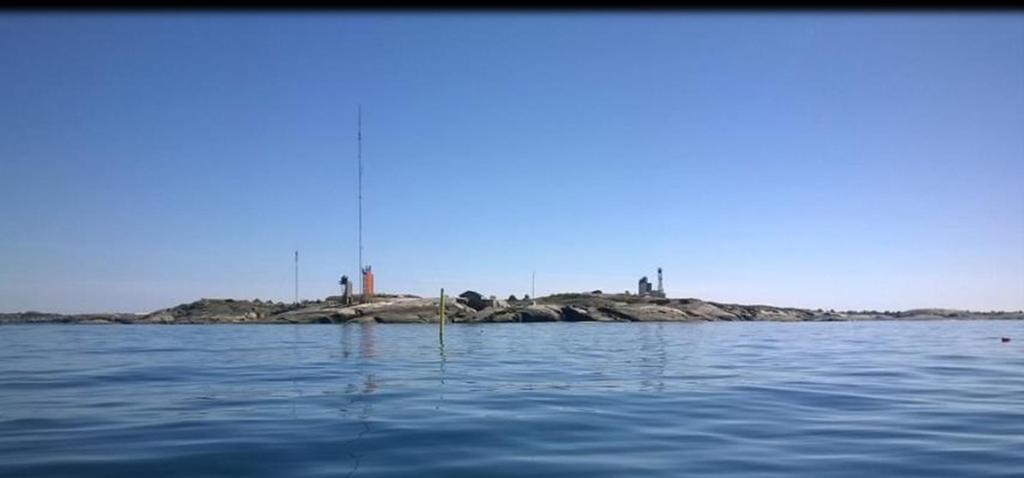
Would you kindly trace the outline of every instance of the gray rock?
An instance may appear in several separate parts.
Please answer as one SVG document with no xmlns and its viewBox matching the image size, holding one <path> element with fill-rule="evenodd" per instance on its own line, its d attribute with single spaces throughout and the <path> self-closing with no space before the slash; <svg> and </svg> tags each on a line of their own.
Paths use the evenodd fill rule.
<svg viewBox="0 0 1024 478">
<path fill-rule="evenodd" d="M 692 298 L 678 299 L 643 297 L 627 294 L 603 294 L 585 293 L 557 294 L 530 301 L 511 301 L 493 300 L 473 291 L 466 291 L 457 298 L 449 298 L 446 308 L 448 319 L 454 322 L 649 321 L 806 321 L 875 320 L 1024 319 L 1022 311 L 985 313 L 943 309 L 919 309 L 901 312 L 810 310 L 760 305 L 743 305 L 708 302 Z M 419 298 L 414 296 L 381 294 L 371 303 L 347 305 L 332 301 L 305 301 L 300 304 L 275 303 L 271 301 L 222 299 L 203 299 L 146 314 L 88 314 L 66 315 L 38 312 L 0 313 L 0 324 L 25 323 L 142 323 L 161 324 L 220 323 L 419 323 L 439 321 L 439 298 Z"/>
<path fill-rule="evenodd" d="M 562 320 L 571 322 L 594 321 L 595 319 L 591 313 L 586 308 L 573 305 L 568 305 L 561 308 L 560 312 Z"/>
<path fill-rule="evenodd" d="M 518 318 L 520 322 L 538 322 L 557 321 L 561 320 L 561 308 L 554 306 L 537 304 L 539 305 L 531 305 L 517 310 Z"/>
</svg>

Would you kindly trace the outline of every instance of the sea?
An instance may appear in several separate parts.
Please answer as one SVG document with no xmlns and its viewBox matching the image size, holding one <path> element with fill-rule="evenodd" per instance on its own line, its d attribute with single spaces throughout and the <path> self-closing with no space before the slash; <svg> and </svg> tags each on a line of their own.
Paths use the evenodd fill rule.
<svg viewBox="0 0 1024 478">
<path fill-rule="evenodd" d="M 598 477 L 857 477 L 880 476 L 955 477 L 1024 477 L 1024 320 L 947 321 L 451 324 L 440 338 L 437 324 L 246 325 L 0 325 L 0 476 L 5 477 Z"/>
</svg>

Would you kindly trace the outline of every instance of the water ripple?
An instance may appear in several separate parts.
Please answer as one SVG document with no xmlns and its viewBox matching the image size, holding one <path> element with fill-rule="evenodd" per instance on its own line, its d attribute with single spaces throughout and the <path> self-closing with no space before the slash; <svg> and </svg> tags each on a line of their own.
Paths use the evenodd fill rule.
<svg viewBox="0 0 1024 478">
<path fill-rule="evenodd" d="M 1017 476 L 1024 467 L 1024 351 L 1018 342 L 999 343 L 998 336 L 1024 337 L 1024 324 L 1015 321 L 803 323 L 659 323 L 452 325 L 442 347 L 432 325 L 177 326 L 4 326 L 0 347 L 0 476 L 295 476 L 299 477 L 484 476 L 938 476 Z"/>
</svg>

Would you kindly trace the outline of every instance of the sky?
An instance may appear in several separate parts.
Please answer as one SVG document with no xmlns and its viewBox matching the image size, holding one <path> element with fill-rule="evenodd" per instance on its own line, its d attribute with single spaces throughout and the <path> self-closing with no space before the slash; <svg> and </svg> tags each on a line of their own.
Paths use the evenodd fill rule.
<svg viewBox="0 0 1024 478">
<path fill-rule="evenodd" d="M 898 310 L 925 307 L 995 310 L 1024 310 L 1024 14 L 730 13 L 304 13 L 0 14 L 0 311 L 146 312 L 206 297 L 292 301 L 294 292 L 294 251 L 299 250 L 299 293 L 304 300 L 337 294 L 339 275 L 357 276 L 357 107 L 362 105 L 365 262 L 373 267 L 378 292 L 433 296 L 470 289 L 501 297 L 529 293 L 534 272 L 537 295 L 573 291 L 635 292 L 638 279 L 663 267 L 667 295 L 724 302 L 816 308 Z"/>
</svg>

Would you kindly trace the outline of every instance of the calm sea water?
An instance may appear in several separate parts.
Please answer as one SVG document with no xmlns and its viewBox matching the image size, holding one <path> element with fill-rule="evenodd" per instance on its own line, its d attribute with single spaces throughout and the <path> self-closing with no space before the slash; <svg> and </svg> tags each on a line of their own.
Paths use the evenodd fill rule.
<svg viewBox="0 0 1024 478">
<path fill-rule="evenodd" d="M 462 476 L 995 476 L 1024 476 L 1024 321 L 943 321 L 939 322 L 493 324 L 448 326 L 444 348 L 439 345 L 435 325 L 406 325 L 0 326 L 0 476 L 145 476 L 299 476 L 303 477 Z"/>
</svg>

